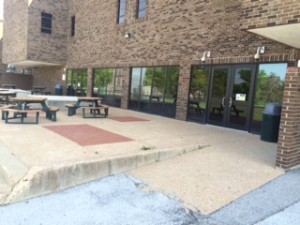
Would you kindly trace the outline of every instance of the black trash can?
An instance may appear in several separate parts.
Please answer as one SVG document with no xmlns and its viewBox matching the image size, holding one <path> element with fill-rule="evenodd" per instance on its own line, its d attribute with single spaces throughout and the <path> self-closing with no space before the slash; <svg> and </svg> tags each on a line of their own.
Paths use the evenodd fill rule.
<svg viewBox="0 0 300 225">
<path fill-rule="evenodd" d="M 278 140 L 279 127 L 280 123 L 281 109 L 281 105 L 277 103 L 270 103 L 266 105 L 263 113 L 263 117 L 261 135 L 261 140 L 271 142 L 275 142 L 275 144 Z"/>
<path fill-rule="evenodd" d="M 63 86 L 60 84 L 56 84 L 55 87 L 55 95 L 63 95 Z"/>
</svg>

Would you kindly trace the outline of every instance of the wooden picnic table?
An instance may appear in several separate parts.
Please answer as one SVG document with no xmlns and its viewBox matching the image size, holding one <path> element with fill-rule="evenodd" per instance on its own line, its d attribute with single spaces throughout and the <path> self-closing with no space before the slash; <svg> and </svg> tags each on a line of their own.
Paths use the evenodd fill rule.
<svg viewBox="0 0 300 225">
<path fill-rule="evenodd" d="M 45 89 L 47 88 L 43 86 L 33 86 L 33 91 L 32 89 L 31 94 L 43 94 Z"/>
<path fill-rule="evenodd" d="M 81 106 L 79 105 L 83 102 L 91 103 L 93 106 L 97 106 L 100 100 L 101 103 L 102 99 L 101 97 L 78 97 L 78 99 L 76 103 L 76 105 Z"/>
<path fill-rule="evenodd" d="M 4 102 L 7 106 L 8 105 L 10 101 L 10 97 L 16 97 L 16 93 L 15 92 L 7 91 L 0 91 L 0 99 L 4 99 L 3 103 Z"/>
<path fill-rule="evenodd" d="M 42 107 L 42 112 L 43 110 L 46 114 L 46 118 L 52 120 L 52 121 L 56 121 L 56 113 L 59 109 L 56 107 L 50 107 L 46 104 L 47 98 L 43 98 L 27 97 L 15 97 L 17 98 L 13 98 L 12 100 L 17 103 L 17 108 L 24 110 L 25 110 L 28 108 L 28 104 L 32 104 L 36 103 L 41 105 Z"/>
<path fill-rule="evenodd" d="M 68 108 L 68 115 L 71 116 L 76 114 L 76 110 L 81 107 L 86 106 L 81 103 L 86 103 L 91 104 L 92 107 L 98 107 L 101 105 L 98 103 L 102 101 L 102 98 L 100 97 L 77 97 L 77 100 L 75 104 L 68 104 L 64 105 Z"/>
</svg>

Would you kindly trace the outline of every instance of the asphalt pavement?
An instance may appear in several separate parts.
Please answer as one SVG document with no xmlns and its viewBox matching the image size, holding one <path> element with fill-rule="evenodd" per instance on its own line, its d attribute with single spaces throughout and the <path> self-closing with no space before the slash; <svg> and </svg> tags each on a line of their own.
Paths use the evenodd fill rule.
<svg viewBox="0 0 300 225">
<path fill-rule="evenodd" d="M 295 169 L 290 171 L 278 178 L 255 190 L 226 206 L 207 216 L 201 215 L 200 213 L 184 208 L 182 202 L 174 196 L 169 196 L 156 192 L 152 191 L 144 181 L 140 180 L 126 174 L 120 174 L 103 178 L 92 182 L 74 187 L 67 190 L 13 204 L 0 207 L 0 225 L 7 225 L 116 225 L 201 225 L 282 225 L 295 225 L 300 224 L 300 169 Z"/>
</svg>

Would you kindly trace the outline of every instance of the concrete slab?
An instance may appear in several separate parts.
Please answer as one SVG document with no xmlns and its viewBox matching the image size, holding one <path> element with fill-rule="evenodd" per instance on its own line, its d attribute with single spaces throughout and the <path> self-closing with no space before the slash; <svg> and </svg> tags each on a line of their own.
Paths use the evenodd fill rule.
<svg viewBox="0 0 300 225">
<path fill-rule="evenodd" d="M 200 142 L 209 147 L 204 148 L 171 160 L 165 161 L 158 164 L 146 166 L 132 171 L 129 174 L 145 181 L 155 190 L 176 196 L 184 201 L 187 207 L 207 215 L 213 212 L 257 188 L 263 185 L 267 182 L 283 174 L 283 170 L 274 168 L 276 145 L 259 141 L 259 136 L 240 131 L 219 129 L 215 127 L 205 126 L 206 133 L 202 133 L 198 137 L 191 135 L 185 138 L 184 142 L 188 143 L 194 139 L 202 140 Z"/>
<path fill-rule="evenodd" d="M 282 225 L 287 224 L 299 224 L 299 210 L 298 212 L 298 216 L 294 215 L 295 210 L 300 209 L 298 203 L 300 200 L 300 169 L 296 169 L 288 172 L 284 175 L 251 192 L 247 195 L 240 198 L 236 201 L 212 214 L 210 217 L 217 221 L 221 221 L 231 225 L 250 225 L 258 223 L 260 225 L 271 224 L 273 225 L 278 224 Z M 277 222 L 273 222 L 277 219 Z M 288 221 L 294 221 L 289 223 Z M 259 222 L 263 220 L 266 221 Z"/>
</svg>

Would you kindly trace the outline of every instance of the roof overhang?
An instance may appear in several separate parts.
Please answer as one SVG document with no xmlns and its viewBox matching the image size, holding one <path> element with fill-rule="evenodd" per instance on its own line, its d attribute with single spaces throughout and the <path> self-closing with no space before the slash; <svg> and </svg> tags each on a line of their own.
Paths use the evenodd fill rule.
<svg viewBox="0 0 300 225">
<path fill-rule="evenodd" d="M 49 63 L 36 61 L 24 60 L 26 61 L 14 62 L 8 63 L 11 64 L 25 68 L 39 67 L 50 66 L 61 66 L 62 64 Z"/>
<path fill-rule="evenodd" d="M 248 31 L 275 41 L 291 46 L 295 48 L 300 49 L 300 22 L 295 24 L 281 25 L 268 27 L 262 28 L 249 29 Z"/>
</svg>

